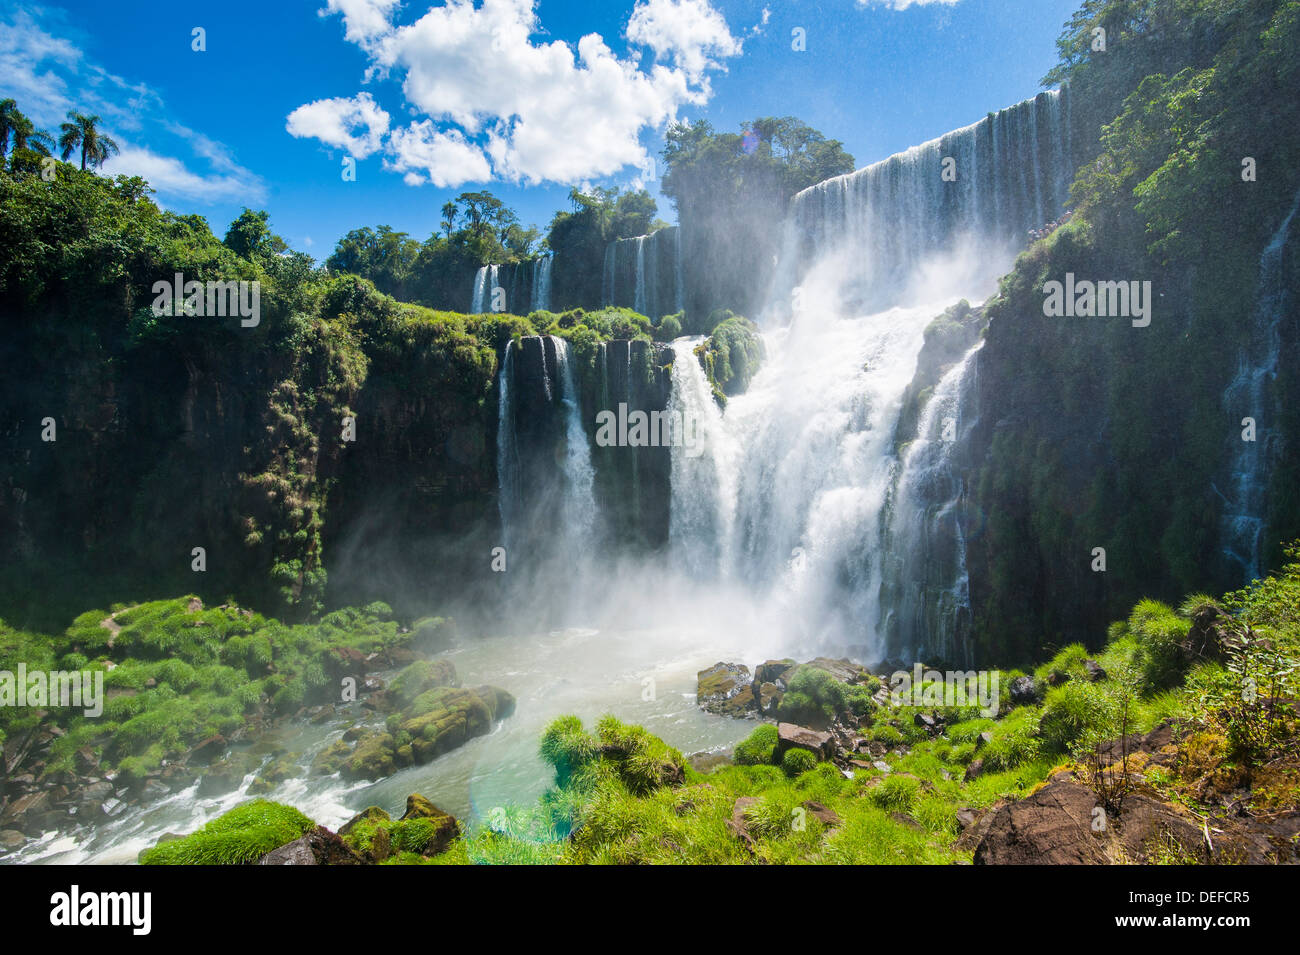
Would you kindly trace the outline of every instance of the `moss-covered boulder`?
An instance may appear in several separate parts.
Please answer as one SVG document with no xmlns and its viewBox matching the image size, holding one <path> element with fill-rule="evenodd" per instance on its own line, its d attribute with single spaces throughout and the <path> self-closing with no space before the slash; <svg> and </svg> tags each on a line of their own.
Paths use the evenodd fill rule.
<svg viewBox="0 0 1300 955">
<path fill-rule="evenodd" d="M 736 716 L 750 715 L 758 708 L 754 694 L 751 675 L 747 666 L 733 663 L 720 662 L 697 673 L 697 702 L 706 711 L 721 715 Z"/>
<path fill-rule="evenodd" d="M 494 720 L 508 717 L 514 710 L 515 700 L 509 692 L 492 686 L 470 688 L 441 686 L 421 692 L 403 711 L 389 715 L 385 729 L 353 730 L 318 755 L 312 767 L 316 774 L 340 773 L 347 780 L 385 778 L 404 766 L 425 763 L 464 744 L 468 740 L 489 733 Z"/>
<path fill-rule="evenodd" d="M 415 699 L 428 690 L 443 687 L 457 687 L 459 683 L 454 665 L 450 660 L 419 660 L 405 668 L 393 679 L 386 692 L 386 702 L 394 708 L 399 709 L 410 705 Z"/>
<path fill-rule="evenodd" d="M 371 807 L 356 816 L 340 829 L 340 834 L 347 845 L 369 862 L 378 863 L 405 852 L 431 857 L 447 850 L 460 834 L 459 824 L 453 816 L 443 811 L 421 794 L 408 795 L 405 814 L 395 821 L 383 809 Z"/>
</svg>

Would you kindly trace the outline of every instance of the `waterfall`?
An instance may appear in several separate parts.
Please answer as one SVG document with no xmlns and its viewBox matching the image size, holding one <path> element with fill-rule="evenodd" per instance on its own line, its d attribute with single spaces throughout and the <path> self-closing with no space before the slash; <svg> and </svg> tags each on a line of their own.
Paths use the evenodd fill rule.
<svg viewBox="0 0 1300 955">
<path fill-rule="evenodd" d="M 506 345 L 498 377 L 497 465 L 498 479 L 498 504 L 503 536 L 502 544 L 509 551 L 513 543 L 511 533 L 519 507 L 518 474 L 518 458 L 515 438 L 513 392 L 511 385 L 513 373 L 513 340 L 509 340 Z"/>
<path fill-rule="evenodd" d="M 674 343 L 671 407 L 710 422 L 706 452 L 692 459 L 674 447 L 670 539 L 675 562 L 694 577 L 711 572 L 747 588 L 785 640 L 808 651 L 845 652 L 874 662 L 928 654 L 969 660 L 970 600 L 961 512 L 961 475 L 945 437 L 962 437 L 962 403 L 974 377 L 976 349 L 942 375 L 921 413 L 916 440 L 900 450 L 895 446 L 900 413 L 916 374 L 927 326 L 957 300 L 990 294 L 1031 231 L 1061 214 L 1071 179 L 1065 93 L 1045 93 L 923 145 L 805 190 L 792 199 L 773 282 L 765 334 L 767 359 L 744 394 L 731 398 L 720 418 L 688 341 Z M 617 274 L 624 248 L 619 244 L 611 270 Z M 944 419 L 951 419 L 957 434 L 943 435 Z"/>
<path fill-rule="evenodd" d="M 673 342 L 672 389 L 667 408 L 673 427 L 681 429 L 682 440 L 671 449 L 671 492 L 669 544 L 673 562 L 697 579 L 727 572 L 730 567 L 730 549 L 737 483 L 735 451 L 723 426 L 722 414 L 694 350 L 705 340 L 701 337 L 679 339 Z"/>
<path fill-rule="evenodd" d="M 549 256 L 544 256 L 535 260 L 533 265 L 531 302 L 530 311 L 550 311 L 551 273 L 553 258 Z"/>
<path fill-rule="evenodd" d="M 494 290 L 498 287 L 500 266 L 494 264 L 481 267 L 476 274 L 471 305 L 470 314 L 481 314 L 493 311 L 493 301 Z"/>
<path fill-rule="evenodd" d="M 845 296 L 863 306 L 879 308 L 898 303 L 904 290 L 899 281 L 929 257 L 951 252 L 964 240 L 975 240 L 982 249 L 1000 247 L 1009 253 L 1024 245 L 1027 233 L 1061 214 L 1067 197 L 1070 169 L 1067 90 L 1045 92 L 973 124 L 848 174 L 823 181 L 800 192 L 792 199 L 789 223 L 795 233 L 797 278 L 827 256 L 851 248 L 853 273 L 845 283 Z M 783 298 L 789 287 L 774 291 Z"/>
<path fill-rule="evenodd" d="M 480 314 L 484 312 L 484 304 L 487 299 L 488 267 L 483 265 L 476 271 L 469 314 Z"/>
<path fill-rule="evenodd" d="M 589 553 L 592 542 L 592 531 L 596 510 L 594 495 L 594 472 L 588 435 L 583 425 L 580 396 L 569 355 L 568 344 L 563 338 L 552 337 L 556 350 L 557 376 L 560 386 L 560 401 L 564 409 L 565 433 L 563 520 L 564 535 L 571 544 L 566 550 L 569 559 L 576 560 Z"/>
<path fill-rule="evenodd" d="M 606 246 L 602 277 L 602 290 L 601 303 L 604 308 L 615 304 L 616 280 L 616 243 L 611 242 Z"/>
<path fill-rule="evenodd" d="M 964 488 L 951 456 L 970 426 L 961 416 L 980 343 L 942 376 L 919 418 L 915 438 L 904 450 L 894 493 L 889 508 L 885 548 L 888 564 L 883 603 L 883 628 L 890 652 L 908 659 L 923 659 L 937 653 L 968 665 L 971 661 L 967 642 L 971 614 L 964 533 L 959 507 Z"/>
<path fill-rule="evenodd" d="M 650 310 L 647 305 L 646 280 L 646 263 L 645 250 L 646 236 L 642 236 L 632 240 L 636 244 L 634 300 L 633 307 L 638 313 L 648 315 Z"/>
<path fill-rule="evenodd" d="M 602 284 L 602 305 L 629 307 L 657 322 L 663 315 L 682 310 L 685 298 L 681 257 L 680 229 L 674 225 L 644 236 L 617 240 L 606 245 Z"/>
<path fill-rule="evenodd" d="M 1250 343 L 1239 354 L 1237 373 L 1225 391 L 1221 402 L 1230 416 L 1232 433 L 1231 470 L 1222 521 L 1223 551 L 1231 561 L 1241 567 L 1247 582 L 1261 577 L 1270 465 L 1277 459 L 1279 437 L 1275 424 L 1279 410 L 1270 389 L 1277 376 L 1282 343 L 1280 326 L 1289 306 L 1282 264 L 1292 222 L 1300 208 L 1300 193 L 1296 200 L 1261 255 L 1256 303 L 1252 318 Z M 1240 440 L 1241 421 L 1248 416 L 1256 421 L 1255 442 Z"/>
</svg>

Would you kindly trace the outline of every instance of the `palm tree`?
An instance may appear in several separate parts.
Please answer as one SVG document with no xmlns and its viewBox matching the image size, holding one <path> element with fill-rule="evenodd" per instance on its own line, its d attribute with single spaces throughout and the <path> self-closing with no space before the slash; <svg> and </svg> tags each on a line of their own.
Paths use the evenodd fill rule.
<svg viewBox="0 0 1300 955">
<path fill-rule="evenodd" d="M 22 115 L 17 109 L 15 100 L 11 98 L 0 100 L 0 158 L 4 157 L 8 152 L 10 140 L 19 119 Z"/>
<path fill-rule="evenodd" d="M 9 98 L 0 101 L 0 163 L 9 152 L 11 141 L 14 153 L 22 149 L 29 149 L 45 156 L 49 155 L 54 142 L 51 136 L 42 130 L 36 129 L 30 119 L 17 109 L 15 99 Z"/>
<path fill-rule="evenodd" d="M 101 118 L 97 115 L 86 115 L 70 110 L 67 115 L 69 122 L 61 123 L 61 135 L 58 142 L 63 160 L 67 161 L 74 151 L 80 150 L 81 166 L 83 171 L 89 166 L 93 168 L 101 165 L 112 155 L 119 153 L 119 148 L 115 141 L 98 130 L 97 125 Z"/>
</svg>

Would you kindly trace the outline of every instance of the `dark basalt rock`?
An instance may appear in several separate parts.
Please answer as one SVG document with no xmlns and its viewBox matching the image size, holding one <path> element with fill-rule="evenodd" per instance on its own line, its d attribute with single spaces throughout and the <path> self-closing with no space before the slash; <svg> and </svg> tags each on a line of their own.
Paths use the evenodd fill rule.
<svg viewBox="0 0 1300 955">
<path fill-rule="evenodd" d="M 323 827 L 317 826 L 299 839 L 271 851 L 257 861 L 257 865 L 361 865 L 365 862 L 357 853 L 353 852 L 339 836 Z"/>
<path fill-rule="evenodd" d="M 1027 676 L 1021 676 L 1014 679 L 1010 685 L 1009 692 L 1011 701 L 1016 704 L 1031 704 L 1039 701 L 1041 693 L 1033 677 Z"/>
</svg>

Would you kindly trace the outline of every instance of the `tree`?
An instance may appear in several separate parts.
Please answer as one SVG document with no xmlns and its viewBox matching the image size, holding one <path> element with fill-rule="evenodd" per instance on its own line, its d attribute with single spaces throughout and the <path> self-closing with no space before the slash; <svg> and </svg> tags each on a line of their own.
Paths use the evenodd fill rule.
<svg viewBox="0 0 1300 955">
<path fill-rule="evenodd" d="M 68 121 L 61 124 L 61 133 L 58 143 L 63 161 L 67 161 L 73 152 L 80 150 L 81 170 L 86 170 L 88 166 L 92 168 L 100 166 L 112 155 L 117 155 L 120 151 L 116 142 L 98 129 L 99 116 L 82 114 L 75 111 L 68 111 Z"/>
<path fill-rule="evenodd" d="M 326 261 L 327 267 L 334 271 L 348 272 L 371 280 L 379 290 L 403 300 L 409 299 L 408 285 L 412 270 L 421 252 L 421 244 L 404 232 L 396 232 L 385 224 L 376 229 L 364 228 L 353 230 L 339 240 L 333 253 Z"/>
<path fill-rule="evenodd" d="M 269 228 L 269 214 L 266 210 L 256 211 L 245 208 L 241 214 L 230 226 L 223 241 L 225 245 L 237 255 L 250 260 L 266 260 L 286 250 L 287 246 L 283 239 L 272 233 Z"/>
<path fill-rule="evenodd" d="M 52 137 L 42 130 L 36 129 L 30 119 L 18 110 L 14 98 L 0 99 L 0 161 L 9 153 L 11 141 L 14 152 L 24 149 L 29 149 L 41 155 L 48 156 L 54 144 Z"/>
<path fill-rule="evenodd" d="M 688 282 L 687 316 L 706 316 L 721 307 L 751 314 L 760 306 L 764 288 L 749 277 L 765 274 L 777 250 L 779 228 L 791 196 L 812 184 L 854 170 L 854 161 L 837 140 L 832 140 L 794 117 L 766 118 L 744 123 L 741 134 L 718 132 L 705 120 L 674 125 L 667 131 L 663 156 L 666 166 L 661 189 L 674 202 L 683 231 L 683 254 L 689 269 L 706 271 L 714 278 L 708 282 Z"/>
</svg>

